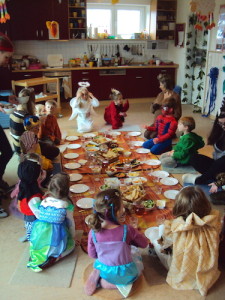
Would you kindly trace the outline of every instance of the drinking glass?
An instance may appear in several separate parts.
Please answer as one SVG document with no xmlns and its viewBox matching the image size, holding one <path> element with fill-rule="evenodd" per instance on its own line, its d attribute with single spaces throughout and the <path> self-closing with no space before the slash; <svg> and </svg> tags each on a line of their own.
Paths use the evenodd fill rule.
<svg viewBox="0 0 225 300">
<path fill-rule="evenodd" d="M 96 181 L 100 181 L 99 174 L 101 173 L 101 169 L 102 169 L 101 165 L 93 165 L 92 169 L 93 173 L 94 176 L 95 174 L 94 179 Z"/>
<path fill-rule="evenodd" d="M 145 213 L 145 209 L 144 205 L 143 205 L 139 203 L 135 203 L 134 208 L 135 214 L 138 216 L 143 216 Z"/>
<path fill-rule="evenodd" d="M 164 223 L 165 219 L 165 216 L 162 214 L 160 214 L 156 216 L 156 222 L 158 226 Z"/>
<path fill-rule="evenodd" d="M 138 228 L 138 218 L 134 216 L 131 216 L 129 219 L 129 223 L 132 227 L 137 228 Z"/>
</svg>

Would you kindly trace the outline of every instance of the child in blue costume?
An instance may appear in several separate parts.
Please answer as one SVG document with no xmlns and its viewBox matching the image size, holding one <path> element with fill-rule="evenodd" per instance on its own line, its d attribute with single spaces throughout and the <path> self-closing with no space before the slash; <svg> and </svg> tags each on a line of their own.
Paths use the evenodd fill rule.
<svg viewBox="0 0 225 300">
<path fill-rule="evenodd" d="M 44 268 L 48 267 L 60 259 L 64 257 L 73 251 L 75 247 L 74 237 L 75 235 L 75 228 L 73 216 L 74 207 L 69 197 L 69 176 L 66 174 L 58 173 L 52 177 L 45 197 L 41 203 L 31 201 L 29 205 L 32 211 L 36 214 L 37 220 L 34 222 L 30 238 L 30 259 L 27 265 L 29 268 L 35 272 L 40 272 Z"/>
<path fill-rule="evenodd" d="M 141 256 L 136 254 L 138 253 L 136 247 L 146 248 L 148 244 L 148 240 L 140 233 L 130 225 L 121 225 L 120 220 L 124 213 L 124 208 L 120 193 L 117 189 L 109 189 L 99 193 L 94 204 L 94 211 L 89 220 L 89 226 L 93 229 L 89 231 L 88 244 L 88 252 L 89 256 L 96 259 L 94 263 L 94 269 L 87 281 L 85 287 L 85 294 L 92 295 L 96 289 L 99 282 L 102 288 L 114 289 L 131 284 L 137 279 L 143 269 L 143 265 L 141 260 Z M 135 252 L 136 256 L 131 252 Z M 133 250 L 132 245 L 135 246 Z"/>
</svg>

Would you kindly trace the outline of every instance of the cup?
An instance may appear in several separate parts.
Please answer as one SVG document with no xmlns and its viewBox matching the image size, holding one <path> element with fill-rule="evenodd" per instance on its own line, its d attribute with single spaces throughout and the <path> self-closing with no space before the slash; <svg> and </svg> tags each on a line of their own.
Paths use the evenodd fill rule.
<svg viewBox="0 0 225 300">
<path fill-rule="evenodd" d="M 92 61 L 89 62 L 89 67 L 92 68 L 94 64 L 94 62 Z"/>
<path fill-rule="evenodd" d="M 160 64 L 160 60 L 158 59 L 156 59 L 156 65 L 159 66 Z"/>
<path fill-rule="evenodd" d="M 133 227 L 137 229 L 138 227 L 138 218 L 134 216 L 131 216 L 129 219 L 129 224 Z"/>
<path fill-rule="evenodd" d="M 161 195 L 162 193 L 162 187 L 160 186 L 156 186 L 156 193 L 157 195 Z"/>
<path fill-rule="evenodd" d="M 156 216 L 156 222 L 158 226 L 164 223 L 165 219 L 165 216 L 162 214 L 160 214 Z"/>
<path fill-rule="evenodd" d="M 76 18 L 77 16 L 77 12 L 73 12 L 73 17 Z"/>
<path fill-rule="evenodd" d="M 85 39 L 85 33 L 81 33 L 81 39 Z"/>
<path fill-rule="evenodd" d="M 71 22 L 70 24 L 69 22 L 69 27 L 72 28 L 73 28 L 74 24 Z"/>
<path fill-rule="evenodd" d="M 134 210 L 136 215 L 141 217 L 142 216 L 145 214 L 145 209 L 144 205 L 143 205 L 139 203 L 135 203 Z"/>
</svg>

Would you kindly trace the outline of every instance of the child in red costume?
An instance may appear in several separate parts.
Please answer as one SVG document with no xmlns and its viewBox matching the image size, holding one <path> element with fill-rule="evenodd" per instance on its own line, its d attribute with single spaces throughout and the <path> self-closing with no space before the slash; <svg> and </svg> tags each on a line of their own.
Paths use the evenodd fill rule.
<svg viewBox="0 0 225 300">
<path fill-rule="evenodd" d="M 123 98 L 122 93 L 115 89 L 111 89 L 111 93 L 109 97 L 112 100 L 109 106 L 105 108 L 105 111 L 104 118 L 107 123 L 112 125 L 112 129 L 117 129 L 121 127 L 122 127 L 124 121 L 126 116 L 126 112 L 129 108 L 129 103 L 127 99 L 124 105 L 123 102 Z"/>
<path fill-rule="evenodd" d="M 162 105 L 162 114 L 157 117 L 155 121 L 153 126 L 145 126 L 145 128 L 149 131 L 156 131 L 157 133 L 157 137 L 152 139 L 150 139 L 144 142 L 142 147 L 145 148 L 150 149 L 150 152 L 156 155 L 158 155 L 170 150 L 171 150 L 172 142 L 172 138 L 175 134 L 177 127 L 177 121 L 174 117 L 174 99 L 171 97 L 166 99 Z"/>
</svg>

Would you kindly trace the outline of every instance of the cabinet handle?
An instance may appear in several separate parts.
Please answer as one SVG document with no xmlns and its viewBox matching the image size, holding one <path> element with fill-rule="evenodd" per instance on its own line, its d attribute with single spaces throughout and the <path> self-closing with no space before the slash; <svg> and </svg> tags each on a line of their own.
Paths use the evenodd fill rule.
<svg viewBox="0 0 225 300">
<path fill-rule="evenodd" d="M 29 74 L 24 74 L 24 77 L 31 77 L 31 75 Z"/>
<path fill-rule="evenodd" d="M 163 72 L 166 73 L 168 71 L 165 69 L 163 69 L 159 72 Z"/>
<path fill-rule="evenodd" d="M 36 30 L 36 35 L 38 38 L 38 30 Z"/>
<path fill-rule="evenodd" d="M 83 81 L 89 81 L 89 79 L 87 78 L 82 78 Z"/>
<path fill-rule="evenodd" d="M 136 79 L 142 79 L 144 77 L 137 76 Z"/>
<path fill-rule="evenodd" d="M 82 72 L 82 74 L 89 74 L 89 72 Z"/>
<path fill-rule="evenodd" d="M 43 38 L 43 30 L 41 30 L 41 35 Z"/>
</svg>

